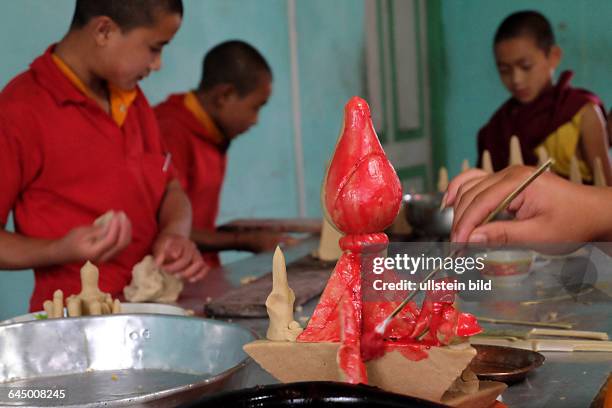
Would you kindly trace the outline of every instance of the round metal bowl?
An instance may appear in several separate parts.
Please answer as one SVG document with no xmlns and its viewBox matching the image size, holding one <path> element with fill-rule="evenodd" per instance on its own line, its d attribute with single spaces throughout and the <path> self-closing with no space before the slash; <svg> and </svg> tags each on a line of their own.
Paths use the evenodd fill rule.
<svg viewBox="0 0 612 408">
<path fill-rule="evenodd" d="M 472 345 L 477 351 L 477 355 L 471 362 L 470 367 L 480 380 L 500 381 L 508 384 L 512 384 L 524 380 L 528 373 L 533 370 L 542 365 L 545 359 L 543 355 L 535 351 L 519 349 L 510 347 L 487 345 Z"/>
<path fill-rule="evenodd" d="M 443 193 L 420 193 L 418 194 L 406 194 L 403 198 L 403 204 L 405 208 L 406 219 L 410 226 L 419 233 L 429 236 L 443 238 L 449 237 L 451 231 L 453 219 L 453 207 L 446 208 L 440 211 L 440 207 Z"/>
<path fill-rule="evenodd" d="M 124 315 L 117 315 L 41 320 L 0 326 L 0 406 L 13 406 L 17 401 L 19 406 L 34 407 L 60 406 L 67 407 L 169 407 L 193 400 L 204 393 L 245 387 L 247 379 L 244 368 L 250 360 L 242 349 L 243 345 L 254 340 L 255 336 L 248 330 L 238 325 L 202 318 L 164 315 Z"/>
</svg>

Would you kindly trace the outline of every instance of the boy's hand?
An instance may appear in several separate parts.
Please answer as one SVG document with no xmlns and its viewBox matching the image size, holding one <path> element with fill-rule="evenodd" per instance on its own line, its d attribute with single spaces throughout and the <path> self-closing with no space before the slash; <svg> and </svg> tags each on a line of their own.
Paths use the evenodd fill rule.
<svg viewBox="0 0 612 408">
<path fill-rule="evenodd" d="M 572 183 L 549 172 L 544 173 L 539 177 L 511 202 L 507 210 L 515 213 L 515 220 L 491 222 L 482 226 L 478 226 L 498 204 L 536 169 L 524 166 L 513 166 L 496 173 L 489 175 L 478 170 L 471 170 L 456 177 L 449 185 L 445 204 L 454 206 L 454 216 L 451 240 L 455 242 L 497 243 L 574 242 L 584 242 L 596 238 L 600 225 L 606 224 L 605 220 L 592 217 L 576 217 L 576 211 L 580 208 L 589 213 L 597 211 L 603 190 Z"/>
<path fill-rule="evenodd" d="M 158 266 L 162 267 L 166 272 L 177 275 L 184 279 L 188 279 L 192 283 L 202 279 L 209 272 L 209 267 L 203 260 L 199 251 L 196 246 L 191 240 L 180 235 L 168 233 L 161 233 L 153 246 L 153 255 Z"/>
<path fill-rule="evenodd" d="M 245 232 L 240 234 L 244 244 L 245 249 L 252 252 L 257 253 L 269 251 L 273 251 L 278 245 L 287 246 L 294 245 L 300 241 L 295 238 L 285 234 L 266 232 L 259 231 L 255 232 Z"/>
<path fill-rule="evenodd" d="M 54 257 L 57 257 L 57 264 L 65 263 L 90 261 L 94 263 L 106 262 L 111 259 L 131 243 L 132 231 L 131 223 L 125 213 L 119 212 L 113 216 L 111 220 L 104 225 L 97 225 L 77 227 L 68 232 L 65 236 L 57 241 L 53 247 Z"/>
</svg>

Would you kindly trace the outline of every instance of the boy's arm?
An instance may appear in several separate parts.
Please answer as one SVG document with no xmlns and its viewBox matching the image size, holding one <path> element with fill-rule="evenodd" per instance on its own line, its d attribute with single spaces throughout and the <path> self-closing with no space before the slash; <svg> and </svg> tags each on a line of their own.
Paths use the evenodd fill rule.
<svg viewBox="0 0 612 408">
<path fill-rule="evenodd" d="M 125 214 L 113 218 L 107 225 L 83 226 L 72 229 L 62 238 L 55 240 L 42 239 L 27 237 L 17 233 L 13 233 L 0 229 L 0 269 L 27 269 L 76 262 L 83 262 L 89 260 L 93 262 L 105 262 L 113 257 L 127 246 L 131 241 L 131 225 Z"/>
<path fill-rule="evenodd" d="M 0 269 L 16 270 L 34 268 L 56 263 L 54 258 L 58 254 L 52 250 L 54 241 L 50 240 L 28 238 L 21 235 L 2 230 L 0 232 Z"/>
<path fill-rule="evenodd" d="M 153 254 L 158 264 L 164 268 L 167 272 L 176 274 L 193 282 L 199 280 L 205 276 L 208 271 L 208 267 L 204 262 L 199 251 L 194 243 L 189 239 L 192 219 L 191 205 L 178 180 L 174 179 L 167 186 L 165 194 L 160 207 L 159 216 L 159 234 L 153 246 Z"/>
<path fill-rule="evenodd" d="M 274 250 L 278 244 L 283 244 L 290 245 L 296 243 L 296 239 L 284 234 L 259 231 L 247 232 L 235 232 L 211 230 L 193 230 L 191 236 L 192 240 L 197 244 L 201 251 L 240 250 L 253 252 L 257 253 L 261 252 Z"/>
<path fill-rule="evenodd" d="M 589 104 L 583 108 L 580 134 L 581 132 L 581 145 L 585 160 L 592 169 L 595 158 L 599 157 L 601 161 L 606 182 L 608 186 L 612 186 L 612 168 L 608 154 L 609 144 L 609 139 L 607 134 L 606 123 L 605 119 L 597 106 Z"/>
</svg>

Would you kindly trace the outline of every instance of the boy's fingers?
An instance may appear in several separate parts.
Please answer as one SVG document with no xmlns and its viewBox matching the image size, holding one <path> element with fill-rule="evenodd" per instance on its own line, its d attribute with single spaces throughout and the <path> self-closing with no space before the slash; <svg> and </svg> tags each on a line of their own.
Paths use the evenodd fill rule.
<svg viewBox="0 0 612 408">
<path fill-rule="evenodd" d="M 455 202 L 453 218 L 453 224 L 455 224 L 462 218 L 465 211 L 473 205 L 478 205 L 483 198 L 483 196 L 491 197 L 490 200 L 498 200 L 493 207 L 493 210 L 512 190 L 512 189 L 505 195 L 505 186 L 501 186 L 500 176 L 492 176 L 481 180 L 475 185 L 468 189 L 467 184 L 465 190 L 460 191 L 457 202 Z"/>
<path fill-rule="evenodd" d="M 177 273 L 184 270 L 191 262 L 193 256 L 182 251 L 182 255 L 171 262 L 163 265 L 164 270 L 170 273 Z"/>
<path fill-rule="evenodd" d="M 101 255 L 99 259 L 101 262 L 105 262 L 111 259 L 129 245 L 131 241 L 131 224 L 128 219 L 125 213 L 121 212 L 117 217 L 119 221 L 119 228 L 118 233 L 117 240 L 114 245 L 113 245 Z"/>
<path fill-rule="evenodd" d="M 537 240 L 543 230 L 538 221 L 534 218 L 523 221 L 500 221 L 487 224 L 477 228 L 469 235 L 468 241 L 471 243 L 478 243 L 482 244 L 487 243 L 504 244 L 521 243 Z"/>
<path fill-rule="evenodd" d="M 116 216 L 108 223 L 108 229 L 104 235 L 98 237 L 92 244 L 90 249 L 94 257 L 97 257 L 106 252 L 114 246 L 119 238 L 119 221 Z"/>
<path fill-rule="evenodd" d="M 461 186 L 467 182 L 471 180 L 484 178 L 488 173 L 478 169 L 469 169 L 469 170 L 458 175 L 450 182 L 445 195 L 445 206 L 451 206 L 454 202 L 458 191 Z"/>
<path fill-rule="evenodd" d="M 166 252 L 169 245 L 169 241 L 165 240 L 164 240 L 160 248 L 156 250 L 157 254 L 153 254 L 155 255 L 155 262 L 158 267 L 162 266 L 166 259 Z"/>
<path fill-rule="evenodd" d="M 514 183 L 508 180 L 503 180 L 479 192 L 463 210 L 456 213 L 453 221 L 452 236 L 451 240 L 454 242 L 467 242 L 473 230 L 481 224 L 492 211 L 494 211 L 503 199 L 515 189 Z M 521 200 L 522 194 L 513 201 Z"/>
<path fill-rule="evenodd" d="M 127 217 L 125 213 L 121 212 L 119 216 L 120 220 L 120 225 L 121 225 L 119 237 L 118 247 L 125 248 L 131 242 L 132 236 L 132 228 L 131 223 Z"/>
<path fill-rule="evenodd" d="M 205 276 L 208 271 L 208 268 L 201 258 L 194 259 L 194 260 L 185 271 L 180 274 L 182 278 L 188 279 L 191 283 L 201 279 Z"/>
</svg>

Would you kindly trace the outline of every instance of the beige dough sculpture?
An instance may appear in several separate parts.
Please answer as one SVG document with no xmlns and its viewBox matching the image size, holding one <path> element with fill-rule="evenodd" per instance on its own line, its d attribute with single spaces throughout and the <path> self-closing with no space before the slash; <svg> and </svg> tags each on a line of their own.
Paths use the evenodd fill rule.
<svg viewBox="0 0 612 408">
<path fill-rule="evenodd" d="M 544 164 L 549 158 L 548 152 L 544 146 L 540 146 L 536 148 L 535 152 L 538 158 L 538 167 Z"/>
<path fill-rule="evenodd" d="M 524 163 L 521 151 L 520 142 L 517 136 L 515 135 L 510 138 L 510 159 L 509 166 L 516 165 L 523 165 Z"/>
<path fill-rule="evenodd" d="M 326 217 L 323 217 L 322 230 L 318 249 L 313 252 L 313 256 L 323 261 L 335 261 L 339 259 L 342 253 L 339 245 L 339 241 L 342 236 L 342 234 L 333 227 L 329 222 Z"/>
<path fill-rule="evenodd" d="M 81 268 L 81 277 L 82 291 L 77 295 L 71 295 L 66 300 L 66 306 L 69 317 L 89 315 L 115 314 L 121 312 L 121 306 L 118 299 L 113 300 L 110 294 L 102 292 L 98 287 L 99 269 L 89 261 Z M 43 305 L 48 317 L 53 318 L 63 317 L 64 304 L 63 293 L 61 290 L 55 290 L 53 300 L 46 300 Z"/>
<path fill-rule="evenodd" d="M 482 170 L 483 170 L 488 173 L 493 173 L 493 169 L 491 156 L 489 151 L 488 150 L 484 150 L 482 156 L 481 162 L 482 166 Z"/>
<path fill-rule="evenodd" d="M 442 193 L 447 191 L 449 181 L 447 168 L 443 166 L 439 169 L 438 181 L 437 185 L 438 191 Z"/>
<path fill-rule="evenodd" d="M 579 167 L 579 163 L 577 158 L 574 154 L 571 159 L 570 164 L 570 181 L 571 181 L 578 184 L 583 184 L 582 182 L 582 178 Z"/>
<path fill-rule="evenodd" d="M 177 300 L 183 288 L 183 284 L 181 280 L 174 276 L 168 274 L 155 264 L 154 258 L 150 255 L 146 255 L 141 262 L 135 265 L 132 271 L 132 280 L 130 284 L 124 288 L 124 295 L 127 301 L 132 302 L 154 302 L 171 303 Z"/>
<path fill-rule="evenodd" d="M 295 342 L 297 337 L 303 330 L 299 323 L 294 320 L 293 312 L 293 308 L 295 300 L 295 294 L 288 284 L 284 254 L 277 245 L 273 258 L 273 266 L 272 270 L 273 280 L 273 285 L 272 290 L 265 303 L 270 321 L 266 336 L 268 340 L 277 341 L 288 341 Z"/>
<path fill-rule="evenodd" d="M 604 175 L 602 163 L 600 157 L 596 157 L 594 160 L 593 165 L 593 182 L 594 186 L 607 186 L 606 180 Z"/>
<path fill-rule="evenodd" d="M 465 159 L 462 163 L 462 172 L 464 172 L 470 169 L 470 165 L 468 159 Z"/>
</svg>

